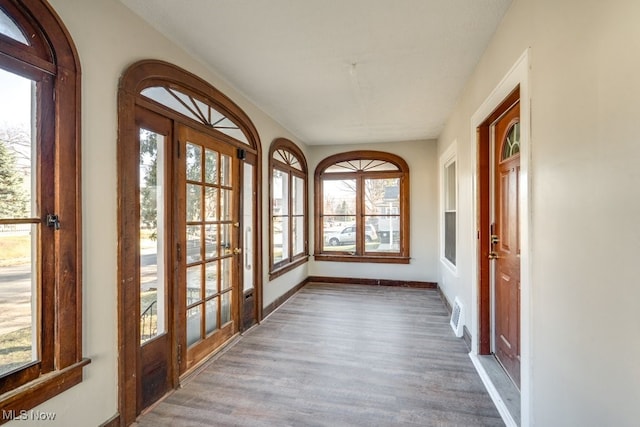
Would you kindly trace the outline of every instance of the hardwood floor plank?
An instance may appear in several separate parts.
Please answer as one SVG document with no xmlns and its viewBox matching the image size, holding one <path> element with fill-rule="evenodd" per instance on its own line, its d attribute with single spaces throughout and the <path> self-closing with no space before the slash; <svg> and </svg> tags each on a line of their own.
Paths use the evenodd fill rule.
<svg viewBox="0 0 640 427">
<path fill-rule="evenodd" d="M 138 420 L 140 427 L 181 426 L 493 426 L 504 425 L 470 360 L 464 342 L 454 337 L 448 323 L 448 313 L 435 289 L 423 289 L 310 283 L 229 349 L 184 387 L 176 391 Z"/>
</svg>

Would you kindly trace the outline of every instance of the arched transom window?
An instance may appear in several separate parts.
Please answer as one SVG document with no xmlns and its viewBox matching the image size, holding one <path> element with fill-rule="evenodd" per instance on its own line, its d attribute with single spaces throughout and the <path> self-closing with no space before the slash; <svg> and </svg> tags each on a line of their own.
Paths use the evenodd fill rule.
<svg viewBox="0 0 640 427">
<path fill-rule="evenodd" d="M 372 151 L 353 151 L 332 156 L 319 163 L 315 175 L 315 200 L 317 212 L 315 242 L 315 258 L 319 260 L 405 263 L 409 263 L 409 171 L 406 162 L 398 156 L 388 153 Z"/>
</svg>

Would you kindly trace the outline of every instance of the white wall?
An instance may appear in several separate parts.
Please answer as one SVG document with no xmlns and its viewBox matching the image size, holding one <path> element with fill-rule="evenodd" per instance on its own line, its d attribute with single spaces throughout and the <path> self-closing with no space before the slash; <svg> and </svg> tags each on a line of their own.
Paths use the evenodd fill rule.
<svg viewBox="0 0 640 427">
<path fill-rule="evenodd" d="M 317 164 L 327 157 L 337 153 L 355 150 L 375 150 L 389 152 L 400 156 L 408 163 L 410 174 L 410 253 L 411 259 L 410 264 L 385 264 L 317 261 L 310 260 L 309 275 L 320 276 L 427 281 L 436 282 L 438 273 L 437 259 L 438 255 L 437 215 L 438 209 L 437 186 L 437 173 L 438 169 L 436 141 L 420 141 L 330 146 L 309 146 L 310 196 L 310 207 L 313 211 L 313 177 Z M 310 221 L 311 230 L 310 241 L 311 254 L 313 253 L 314 231 L 313 232 L 314 217 Z"/>
<path fill-rule="evenodd" d="M 460 234 L 457 279 L 442 271 L 447 297 L 460 296 L 466 305 L 475 304 L 470 297 L 476 281 L 471 272 L 475 219 L 471 216 L 473 200 L 471 117 L 524 51 L 530 47 L 531 143 L 530 182 L 531 316 L 526 327 L 531 338 L 530 389 L 522 393 L 531 397 L 523 402 L 524 424 L 543 426 L 635 426 L 640 418 L 640 342 L 637 338 L 640 327 L 640 291 L 636 258 L 640 252 L 640 141 L 637 125 L 640 114 L 640 26 L 640 2 L 631 0 L 595 1 L 565 0 L 515 0 L 464 91 L 438 142 L 439 153 L 443 153 L 452 141 L 457 140 L 458 153 Z"/>
</svg>

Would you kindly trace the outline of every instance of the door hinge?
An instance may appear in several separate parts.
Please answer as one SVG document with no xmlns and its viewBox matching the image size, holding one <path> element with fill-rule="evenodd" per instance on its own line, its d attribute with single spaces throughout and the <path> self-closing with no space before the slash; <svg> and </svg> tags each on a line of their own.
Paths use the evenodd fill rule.
<svg viewBox="0 0 640 427">
<path fill-rule="evenodd" d="M 177 243 L 177 258 L 180 263 L 182 260 L 182 251 L 180 243 Z"/>
<path fill-rule="evenodd" d="M 178 345 L 177 352 L 177 359 L 178 365 L 180 365 L 182 360 L 182 345 Z"/>
<path fill-rule="evenodd" d="M 59 216 L 56 214 L 48 214 L 46 218 L 46 223 L 48 227 L 53 228 L 56 230 L 60 230 L 60 225 Z"/>
</svg>

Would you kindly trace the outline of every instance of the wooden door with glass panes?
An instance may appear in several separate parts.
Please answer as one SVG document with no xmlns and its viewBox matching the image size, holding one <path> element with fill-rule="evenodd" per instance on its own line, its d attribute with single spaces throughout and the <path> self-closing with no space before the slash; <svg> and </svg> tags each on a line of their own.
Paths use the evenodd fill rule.
<svg viewBox="0 0 640 427">
<path fill-rule="evenodd" d="M 178 130 L 177 169 L 176 189 L 178 195 L 177 199 L 175 229 L 177 249 L 178 331 L 178 361 L 180 374 L 187 371 L 231 338 L 239 330 L 238 289 L 238 264 L 241 260 L 239 233 L 239 161 L 234 147 L 186 126 L 180 126 Z"/>
</svg>

